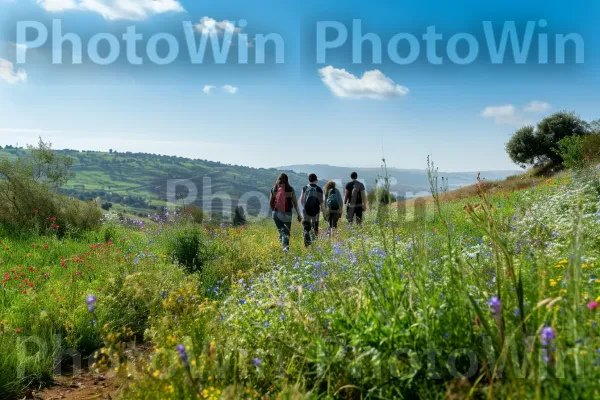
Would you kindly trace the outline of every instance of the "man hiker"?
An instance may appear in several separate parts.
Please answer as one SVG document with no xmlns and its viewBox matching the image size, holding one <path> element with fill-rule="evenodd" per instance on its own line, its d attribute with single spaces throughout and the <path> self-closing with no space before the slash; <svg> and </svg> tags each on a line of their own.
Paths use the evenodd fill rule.
<svg viewBox="0 0 600 400">
<path fill-rule="evenodd" d="M 322 188 L 317 185 L 318 181 L 316 174 L 309 174 L 309 185 L 305 186 L 302 190 L 300 201 L 303 207 L 303 214 L 304 242 L 306 247 L 310 246 L 314 239 L 318 236 L 320 212 L 322 212 L 325 216 L 324 195 Z"/>
<path fill-rule="evenodd" d="M 349 223 L 353 223 L 355 219 L 358 224 L 361 224 L 363 216 L 363 212 L 367 212 L 367 197 L 364 184 L 358 181 L 358 176 L 356 172 L 351 173 L 351 181 L 346 185 L 345 192 L 344 204 L 347 205 L 347 218 Z"/>
</svg>

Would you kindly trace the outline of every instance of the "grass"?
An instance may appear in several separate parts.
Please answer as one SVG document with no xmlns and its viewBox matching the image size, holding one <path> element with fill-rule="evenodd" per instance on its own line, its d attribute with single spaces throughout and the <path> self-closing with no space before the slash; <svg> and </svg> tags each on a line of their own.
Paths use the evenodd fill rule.
<svg viewBox="0 0 600 400">
<path fill-rule="evenodd" d="M 178 222 L 145 224 L 141 229 L 110 222 L 102 230 L 74 240 L 45 237 L 18 241 L 2 240 L 0 272 L 9 274 L 2 286 L 0 349 L 0 392 L 4 398 L 13 398 L 27 386 L 48 384 L 61 353 L 74 348 L 85 357 L 95 355 L 93 368 L 131 378 L 122 398 L 168 399 L 193 398 L 516 398 L 593 398 L 600 395 L 595 384 L 600 376 L 596 299 L 599 294 L 600 240 L 597 177 L 586 174 L 567 173 L 522 190 L 499 191 L 461 199 L 434 192 L 433 200 L 418 208 L 385 208 L 370 212 L 362 228 L 343 224 L 335 241 L 323 240 L 304 250 L 299 224 L 293 223 L 291 252 L 282 253 L 272 221 L 255 222 L 244 228 L 203 229 L 200 234 L 209 246 L 209 254 L 198 273 L 188 274 L 171 260 L 172 239 L 190 226 Z M 127 360 L 125 343 L 148 342 L 154 347 L 150 360 Z M 88 295 L 96 296 L 91 312 Z M 433 187 L 440 187 L 432 171 Z"/>
</svg>

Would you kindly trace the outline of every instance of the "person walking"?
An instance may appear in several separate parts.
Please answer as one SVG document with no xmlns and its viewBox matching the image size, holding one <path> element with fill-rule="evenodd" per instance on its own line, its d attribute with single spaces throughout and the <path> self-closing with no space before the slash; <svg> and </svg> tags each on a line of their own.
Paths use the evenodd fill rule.
<svg viewBox="0 0 600 400">
<path fill-rule="evenodd" d="M 324 199 L 323 189 L 317 185 L 318 181 L 316 174 L 309 174 L 309 184 L 302 189 L 302 193 L 300 198 L 300 202 L 303 207 L 303 216 L 304 242 L 306 247 L 310 246 L 313 241 L 318 237 L 320 212 L 322 211 L 325 216 Z"/>
<path fill-rule="evenodd" d="M 274 186 L 271 190 L 270 195 L 270 209 L 271 207 L 274 222 L 279 233 L 279 238 L 284 251 L 289 251 L 289 243 L 290 239 L 293 214 L 293 208 L 297 213 L 298 222 L 302 222 L 301 216 L 295 192 L 289 183 L 289 178 L 285 173 L 281 173 L 275 182 Z"/>
<path fill-rule="evenodd" d="M 337 229 L 338 223 L 342 216 L 343 211 L 342 200 L 342 196 L 334 181 L 330 180 L 325 186 L 323 190 L 325 194 L 325 205 L 327 212 L 326 218 L 328 222 L 328 236 L 331 237 L 333 230 Z"/>
<path fill-rule="evenodd" d="M 345 192 L 344 204 L 347 205 L 347 218 L 349 223 L 356 221 L 357 224 L 362 224 L 363 213 L 367 211 L 367 199 L 366 190 L 364 184 L 358 181 L 358 174 L 354 171 L 351 175 L 351 181 L 346 185 Z"/>
</svg>

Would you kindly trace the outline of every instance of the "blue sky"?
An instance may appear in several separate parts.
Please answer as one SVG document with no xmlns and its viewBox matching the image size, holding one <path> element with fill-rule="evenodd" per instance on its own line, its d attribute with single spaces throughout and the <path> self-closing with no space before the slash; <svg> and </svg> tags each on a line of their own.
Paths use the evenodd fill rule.
<svg viewBox="0 0 600 400">
<path fill-rule="evenodd" d="M 383 148 L 389 165 L 398 168 L 423 168 L 428 154 L 446 171 L 517 169 L 504 152 L 504 144 L 520 125 L 534 123 L 560 109 L 576 110 L 584 119 L 598 119 L 600 35 L 595 27 L 600 4 L 592 1 L 565 2 L 551 1 L 330 1 L 276 2 L 272 1 L 100 0 L 0 0 L 0 144 L 34 143 L 39 135 L 59 148 L 131 151 L 171 154 L 258 167 L 315 163 L 345 166 L 379 166 Z M 93 66 L 88 55 L 83 53 L 83 65 L 51 65 L 51 45 L 27 49 L 27 63 L 17 66 L 16 28 L 19 21 L 37 21 L 50 28 L 53 19 L 60 19 L 64 33 L 77 33 L 85 45 L 95 33 L 121 35 L 132 25 L 147 38 L 156 33 L 169 33 L 183 41 L 182 20 L 209 27 L 222 39 L 225 31 L 242 19 L 248 22 L 244 29 L 233 28 L 233 41 L 242 32 L 252 40 L 257 34 L 277 33 L 285 44 L 285 63 L 274 64 L 269 52 L 266 65 L 213 64 L 192 65 L 184 53 L 170 66 L 128 65 L 124 56 L 110 66 Z M 576 64 L 573 49 L 568 47 L 565 65 L 556 65 L 552 50 L 549 65 L 539 65 L 535 39 L 526 64 L 517 64 L 508 56 L 502 65 L 491 64 L 481 22 L 490 20 L 500 33 L 505 21 L 514 21 L 520 33 L 529 21 L 547 21 L 545 30 L 536 26 L 536 33 L 547 33 L 553 49 L 555 34 L 577 33 L 585 41 L 584 64 Z M 372 64 L 370 45 L 365 45 L 361 64 L 352 63 L 351 45 L 328 52 L 326 63 L 317 63 L 315 41 L 318 21 L 339 21 L 352 33 L 352 19 L 361 20 L 363 33 L 375 33 L 382 39 L 384 54 L 382 64 Z M 442 65 L 429 64 L 422 40 L 420 58 L 406 66 L 390 61 L 384 51 L 392 35 L 408 32 L 419 39 L 431 25 L 443 36 L 437 52 L 446 59 Z M 450 62 L 444 49 L 450 36 L 467 32 L 478 40 L 480 51 L 476 60 L 466 66 Z M 62 48 L 66 55 L 72 50 L 68 45 Z"/>
</svg>

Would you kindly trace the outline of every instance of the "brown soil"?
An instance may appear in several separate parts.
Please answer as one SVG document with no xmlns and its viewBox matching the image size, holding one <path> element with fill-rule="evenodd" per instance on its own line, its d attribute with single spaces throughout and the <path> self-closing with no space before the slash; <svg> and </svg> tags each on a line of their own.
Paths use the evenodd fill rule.
<svg viewBox="0 0 600 400">
<path fill-rule="evenodd" d="M 81 400 L 96 399 L 103 400 L 116 398 L 123 385 L 117 377 L 107 378 L 101 374 L 95 374 L 89 371 L 82 371 L 70 377 L 62 376 L 56 377 L 55 385 L 40 392 L 30 391 L 25 393 L 25 399 L 54 400 L 66 399 L 69 400 Z"/>
</svg>

